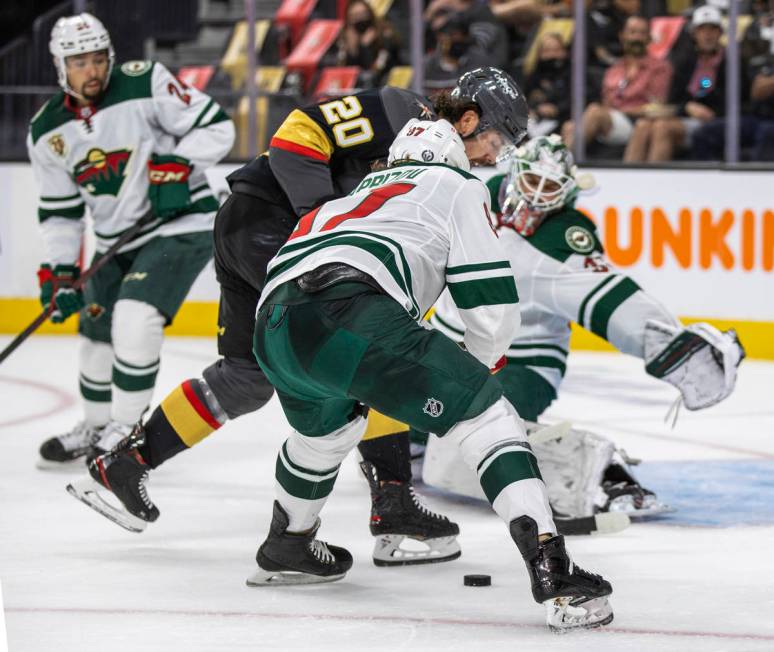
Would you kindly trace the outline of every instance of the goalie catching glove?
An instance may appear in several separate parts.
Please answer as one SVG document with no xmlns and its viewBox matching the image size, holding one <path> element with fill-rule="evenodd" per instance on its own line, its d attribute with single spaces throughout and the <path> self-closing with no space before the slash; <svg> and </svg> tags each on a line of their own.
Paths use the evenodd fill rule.
<svg viewBox="0 0 774 652">
<path fill-rule="evenodd" d="M 45 310 L 50 310 L 50 318 L 53 323 L 62 323 L 70 316 L 78 312 L 84 305 L 83 295 L 80 289 L 75 289 L 73 285 L 80 275 L 80 268 L 76 265 L 57 265 L 53 268 L 48 264 L 42 264 L 38 271 L 38 275 L 40 290 L 40 302 Z"/>
<path fill-rule="evenodd" d="M 706 323 L 698 323 L 680 328 L 653 320 L 646 322 L 644 354 L 646 372 L 677 387 L 686 407 L 693 411 L 711 406 L 723 400 L 732 392 L 735 385 L 738 366 L 746 354 L 733 328 L 724 332 Z"/>
<path fill-rule="evenodd" d="M 152 154 L 148 164 L 149 187 L 148 194 L 153 213 L 164 221 L 170 220 L 176 217 L 191 204 L 188 180 L 193 167 L 187 158 L 174 155 L 162 155 Z"/>
</svg>

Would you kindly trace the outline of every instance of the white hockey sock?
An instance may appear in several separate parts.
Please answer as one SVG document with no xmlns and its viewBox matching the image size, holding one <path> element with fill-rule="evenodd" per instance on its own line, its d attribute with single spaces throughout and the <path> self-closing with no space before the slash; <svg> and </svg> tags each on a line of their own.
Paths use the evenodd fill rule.
<svg viewBox="0 0 774 652">
<path fill-rule="evenodd" d="M 301 532 L 313 527 L 321 510 L 333 488 L 341 462 L 360 440 L 365 431 L 366 421 L 361 416 L 339 429 L 322 437 L 308 437 L 294 431 L 283 445 L 279 453 L 276 468 L 276 478 L 275 491 L 277 500 L 287 513 L 289 518 L 288 530 L 292 532 Z"/>
<path fill-rule="evenodd" d="M 160 314 L 156 308 L 146 303 L 129 299 L 117 301 L 114 309 L 111 333 L 115 357 L 112 372 L 112 388 L 113 402 L 111 412 L 111 419 L 123 424 L 133 424 L 137 422 L 150 403 L 159 367 L 159 355 L 163 338 L 164 316 Z"/>
<path fill-rule="evenodd" d="M 541 478 L 536 459 L 528 443 L 524 423 L 514 408 L 505 398 L 501 398 L 483 413 L 472 419 L 460 422 L 445 435 L 444 440 L 449 439 L 457 444 L 467 465 L 476 472 L 483 490 L 496 512 L 507 524 L 522 515 L 527 515 L 536 520 L 540 533 L 556 533 L 545 486 Z"/>
<path fill-rule="evenodd" d="M 92 340 L 79 335 L 79 378 L 80 392 L 83 400 L 85 420 L 87 424 L 94 426 L 103 426 L 110 420 L 111 406 L 111 373 L 113 361 L 113 351 L 110 344 Z"/>
</svg>

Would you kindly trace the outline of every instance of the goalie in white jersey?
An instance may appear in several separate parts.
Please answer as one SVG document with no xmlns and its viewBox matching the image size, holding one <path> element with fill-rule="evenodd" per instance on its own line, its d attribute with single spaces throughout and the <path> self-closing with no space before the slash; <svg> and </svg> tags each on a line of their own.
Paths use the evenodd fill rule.
<svg viewBox="0 0 774 652">
<path fill-rule="evenodd" d="M 507 350 L 508 365 L 498 377 L 508 398 L 524 418 L 534 423 L 556 397 L 566 368 L 571 322 L 575 322 L 612 343 L 619 351 L 644 359 L 646 372 L 677 386 L 688 409 L 706 408 L 725 398 L 733 389 L 737 367 L 744 354 L 733 330 L 723 334 L 708 324 L 695 324 L 686 328 L 661 303 L 640 288 L 634 280 L 614 268 L 606 258 L 593 223 L 573 207 L 580 189 L 593 180 L 576 171 L 571 155 L 557 136 L 535 138 L 516 151 L 509 174 L 496 176 L 489 181 L 493 209 L 498 215 L 500 240 L 508 256 L 521 297 L 521 328 Z M 598 435 L 574 429 L 560 437 L 529 437 L 548 487 L 552 505 L 558 513 L 580 522 L 600 512 L 622 512 L 631 516 L 650 515 L 669 510 L 652 493 L 637 483 L 625 459 L 612 442 Z M 473 475 L 466 470 L 461 459 L 431 437 L 425 457 L 423 475 L 425 481 L 459 493 L 483 497 Z M 463 341 L 465 323 L 447 292 L 442 296 L 429 323 L 454 340 Z M 615 518 L 597 522 L 615 527 Z M 530 432 L 539 432 L 539 426 L 532 424 Z M 565 522 L 556 518 L 561 530 Z"/>
<path fill-rule="evenodd" d="M 41 303 L 51 310 L 51 320 L 59 323 L 80 310 L 80 384 L 86 418 L 70 432 L 46 441 L 40 449 L 42 465 L 60 465 L 86 454 L 95 444 L 106 450 L 125 437 L 149 404 L 158 369 L 163 330 L 173 319 L 194 280 L 212 255 L 211 234 L 217 203 L 206 180 L 205 169 L 219 161 L 233 147 L 234 125 L 214 100 L 179 81 L 157 62 L 136 61 L 114 66 L 114 54 L 109 35 L 99 20 L 86 13 L 59 19 L 52 32 L 50 46 L 62 91 L 49 100 L 31 121 L 28 142 L 29 155 L 41 188 L 38 216 L 45 246 L 45 262 L 40 267 Z M 97 248 L 96 259 L 151 210 L 154 219 L 78 291 L 70 287 L 80 274 L 78 264 L 87 206 L 93 220 Z"/>
<path fill-rule="evenodd" d="M 270 533 L 257 554 L 258 569 L 248 580 L 249 586 L 341 580 L 353 563 L 347 550 L 315 540 L 319 514 L 334 484 L 341 462 L 364 434 L 366 407 L 442 436 L 446 445 L 458 447 L 527 562 L 534 598 L 548 606 L 548 625 L 559 628 L 593 626 L 611 622 L 612 611 L 606 597 L 612 590 L 608 582 L 573 565 L 553 522 L 544 485 L 522 422 L 491 371 L 498 370 L 519 323 L 518 297 L 510 265 L 490 222 L 488 193 L 484 185 L 471 175 L 462 141 L 450 123 L 411 120 L 390 147 L 389 170 L 369 174 L 348 197 L 326 203 L 304 217 L 270 264 L 256 319 L 255 354 L 276 391 L 293 432 L 279 452 L 276 468 L 276 499 Z M 425 329 L 419 322 L 447 286 L 466 326 L 464 350 L 440 333 Z"/>
</svg>

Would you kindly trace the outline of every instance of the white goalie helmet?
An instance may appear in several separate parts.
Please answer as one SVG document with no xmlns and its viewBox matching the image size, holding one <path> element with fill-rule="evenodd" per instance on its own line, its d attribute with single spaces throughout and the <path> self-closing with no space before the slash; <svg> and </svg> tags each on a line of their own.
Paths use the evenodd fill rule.
<svg viewBox="0 0 774 652">
<path fill-rule="evenodd" d="M 107 51 L 109 60 L 108 80 L 115 61 L 115 52 L 108 32 L 100 20 L 88 13 L 82 13 L 77 15 L 63 17 L 58 20 L 52 30 L 49 46 L 57 72 L 59 85 L 66 93 L 80 97 L 80 94 L 70 87 L 67 79 L 66 58 L 70 56 L 105 50 Z"/>
<path fill-rule="evenodd" d="M 407 160 L 429 163 L 441 163 L 467 171 L 471 170 L 463 142 L 455 128 L 447 120 L 429 121 L 411 119 L 400 131 L 390 147 L 388 157 L 388 166 Z"/>
<path fill-rule="evenodd" d="M 515 151 L 510 167 L 502 201 L 502 221 L 512 226 L 521 234 L 527 236 L 531 235 L 549 214 L 567 206 L 572 206 L 580 190 L 594 186 L 593 178 L 589 175 L 579 174 L 572 155 L 562 142 L 558 135 L 533 138 Z"/>
</svg>

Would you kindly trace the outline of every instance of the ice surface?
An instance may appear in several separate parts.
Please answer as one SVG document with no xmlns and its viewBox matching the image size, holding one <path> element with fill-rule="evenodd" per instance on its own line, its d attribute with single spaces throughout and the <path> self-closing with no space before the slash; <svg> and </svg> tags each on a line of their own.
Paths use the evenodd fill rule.
<svg viewBox="0 0 774 652">
<path fill-rule="evenodd" d="M 606 575 L 614 585 L 615 623 L 604 630 L 556 637 L 544 629 L 542 608 L 532 602 L 523 565 L 501 522 L 484 506 L 431 493 L 430 504 L 460 523 L 463 556 L 455 562 L 430 566 L 386 569 L 372 566 L 367 487 L 350 457 L 323 514 L 322 538 L 350 548 L 356 563 L 343 582 L 309 587 L 247 588 L 244 583 L 270 521 L 275 454 L 288 429 L 277 402 L 228 426 L 151 474 L 150 493 L 162 511 L 161 519 L 139 535 L 127 533 L 65 494 L 64 484 L 82 472 L 44 472 L 34 469 L 37 448 L 46 437 L 68 429 L 78 418 L 75 338 L 35 336 L 0 367 L 0 569 L 10 651 L 153 650 L 386 650 L 651 651 L 774 651 L 774 408 L 771 397 L 774 364 L 744 361 L 736 393 L 724 403 L 701 413 L 682 412 L 674 431 L 662 423 L 675 391 L 645 376 L 638 361 L 611 354 L 572 354 L 563 395 L 546 417 L 568 419 L 610 435 L 632 455 L 643 458 L 641 477 L 683 509 L 672 518 L 633 526 L 614 537 L 571 538 L 568 545 L 578 564 Z M 214 341 L 180 338 L 165 343 L 156 399 L 186 378 L 195 377 L 215 356 Z M 494 584 L 487 588 L 463 587 L 462 576 L 468 573 L 490 573 Z"/>
</svg>

